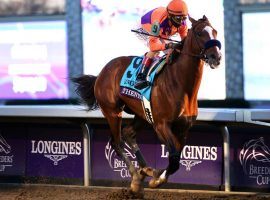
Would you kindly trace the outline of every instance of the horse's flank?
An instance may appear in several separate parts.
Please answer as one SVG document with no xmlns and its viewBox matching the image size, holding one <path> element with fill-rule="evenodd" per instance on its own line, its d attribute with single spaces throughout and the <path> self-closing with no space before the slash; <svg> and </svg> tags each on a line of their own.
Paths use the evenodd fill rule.
<svg viewBox="0 0 270 200">
<path fill-rule="evenodd" d="M 100 105 L 103 104 L 112 109 L 117 109 L 118 114 L 123 111 L 124 103 L 120 98 L 121 98 L 120 93 L 120 84 L 121 78 L 125 71 L 127 67 L 130 63 L 133 57 L 131 56 L 122 56 L 124 57 L 119 57 L 112 60 L 104 67 L 97 78 L 95 85 L 95 95 Z M 130 109 L 132 109 L 136 114 L 135 109 L 134 111 L 130 105 Z M 136 100 L 135 103 L 139 103 Z"/>
</svg>

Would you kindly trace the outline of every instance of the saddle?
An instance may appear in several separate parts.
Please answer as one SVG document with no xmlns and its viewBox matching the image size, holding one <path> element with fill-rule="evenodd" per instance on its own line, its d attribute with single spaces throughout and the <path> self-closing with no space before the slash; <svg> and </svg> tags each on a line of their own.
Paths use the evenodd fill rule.
<svg viewBox="0 0 270 200">
<path fill-rule="evenodd" d="M 143 57 L 134 57 L 124 73 L 120 82 L 120 94 L 141 101 L 145 114 L 146 118 L 149 123 L 153 124 L 153 121 L 151 107 L 150 101 L 151 103 L 151 92 L 152 86 L 156 76 L 160 73 L 165 66 L 173 63 L 179 54 L 178 50 L 174 50 L 168 54 L 163 55 L 165 56 L 155 58 L 153 62 L 150 70 L 148 73 L 148 80 L 150 83 L 150 85 L 142 89 L 136 89 L 134 86 L 136 82 L 136 79 L 142 67 L 142 63 Z"/>
</svg>

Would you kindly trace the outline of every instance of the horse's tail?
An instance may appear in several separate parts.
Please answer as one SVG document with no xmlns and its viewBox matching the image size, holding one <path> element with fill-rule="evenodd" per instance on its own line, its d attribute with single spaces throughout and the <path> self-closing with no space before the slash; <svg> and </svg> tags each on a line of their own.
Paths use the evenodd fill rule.
<svg viewBox="0 0 270 200">
<path fill-rule="evenodd" d="M 76 85 L 76 90 L 75 90 L 78 95 L 82 100 L 88 107 L 88 110 L 94 110 L 98 108 L 99 106 L 96 100 L 94 93 L 94 88 L 97 77 L 96 76 L 88 75 L 81 75 L 83 76 L 73 78 L 71 79 Z"/>
</svg>

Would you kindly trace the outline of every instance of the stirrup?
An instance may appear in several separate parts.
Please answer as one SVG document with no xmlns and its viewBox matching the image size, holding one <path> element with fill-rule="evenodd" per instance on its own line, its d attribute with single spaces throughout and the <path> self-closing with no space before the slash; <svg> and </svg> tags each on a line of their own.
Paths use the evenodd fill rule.
<svg viewBox="0 0 270 200">
<path fill-rule="evenodd" d="M 150 82 L 146 80 L 141 80 L 143 81 L 139 81 L 134 85 L 134 89 L 135 88 L 140 90 L 148 86 L 150 86 Z"/>
<path fill-rule="evenodd" d="M 136 78 L 136 81 L 141 81 L 145 80 L 145 75 L 143 73 L 139 73 Z"/>
</svg>

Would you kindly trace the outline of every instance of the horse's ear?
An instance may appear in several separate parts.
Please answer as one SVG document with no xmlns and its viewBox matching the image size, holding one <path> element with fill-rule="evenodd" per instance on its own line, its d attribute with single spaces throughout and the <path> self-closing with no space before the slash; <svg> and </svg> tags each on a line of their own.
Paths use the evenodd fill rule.
<svg viewBox="0 0 270 200">
<path fill-rule="evenodd" d="M 190 22 L 193 24 L 197 21 L 189 15 L 188 15 Z"/>
<path fill-rule="evenodd" d="M 203 20 L 206 21 L 210 21 L 208 19 L 204 14 L 203 16 Z"/>
</svg>

